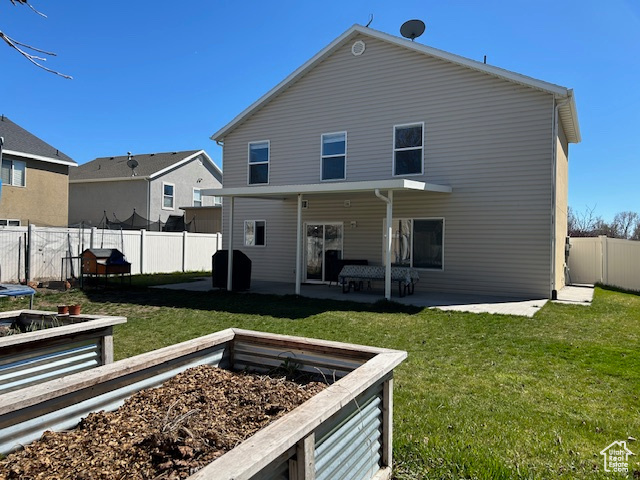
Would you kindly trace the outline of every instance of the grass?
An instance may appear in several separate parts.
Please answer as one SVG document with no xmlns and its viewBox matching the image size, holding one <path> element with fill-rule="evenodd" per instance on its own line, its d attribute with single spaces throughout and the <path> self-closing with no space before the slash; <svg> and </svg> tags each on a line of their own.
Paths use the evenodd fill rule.
<svg viewBox="0 0 640 480">
<path fill-rule="evenodd" d="M 142 285 L 155 281 L 152 277 L 135 281 L 138 286 L 128 291 L 75 291 L 36 297 L 37 309 L 53 308 L 59 303 L 83 303 L 83 312 L 126 315 L 129 323 L 115 327 L 115 353 L 117 360 L 233 326 L 245 328 L 408 350 L 409 357 L 397 370 L 395 385 L 394 446 L 396 478 L 401 480 L 431 478 L 444 479 L 579 478 L 600 479 L 623 478 L 604 472 L 600 451 L 612 442 L 640 435 L 640 296 L 597 288 L 592 307 L 548 304 L 533 318 L 500 315 L 474 314 L 402 307 L 384 302 L 373 305 L 285 297 L 220 293 L 193 293 L 149 290 Z M 26 307 L 26 300 L 0 302 L 0 311 Z M 640 463 L 632 456 L 630 467 L 640 477 Z M 629 443 L 630 450 L 639 455 L 640 443 Z"/>
</svg>

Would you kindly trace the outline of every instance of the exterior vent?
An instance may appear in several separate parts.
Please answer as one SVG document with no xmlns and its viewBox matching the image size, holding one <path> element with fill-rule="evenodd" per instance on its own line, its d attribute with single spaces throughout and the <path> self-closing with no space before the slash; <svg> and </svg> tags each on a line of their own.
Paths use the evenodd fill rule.
<svg viewBox="0 0 640 480">
<path fill-rule="evenodd" d="M 365 50 L 365 45 L 364 41 L 360 40 L 357 40 L 352 46 L 351 51 L 354 56 L 359 56 L 363 54 Z"/>
<path fill-rule="evenodd" d="M 309 205 L 308 200 L 302 200 L 302 209 L 308 209 Z"/>
</svg>

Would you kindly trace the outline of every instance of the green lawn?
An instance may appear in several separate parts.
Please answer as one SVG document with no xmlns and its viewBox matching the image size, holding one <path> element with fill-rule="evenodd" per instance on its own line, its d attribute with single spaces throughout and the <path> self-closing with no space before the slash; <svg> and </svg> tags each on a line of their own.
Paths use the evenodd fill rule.
<svg viewBox="0 0 640 480">
<path fill-rule="evenodd" d="M 75 291 L 36 297 L 36 308 L 45 309 L 60 303 L 82 302 L 84 312 L 125 315 L 129 323 L 116 327 L 114 340 L 117 360 L 229 327 L 237 327 L 408 350 L 409 357 L 397 370 L 395 386 L 395 472 L 398 479 L 439 478 L 447 479 L 574 478 L 604 479 L 621 478 L 605 472 L 599 451 L 614 441 L 640 436 L 640 296 L 597 288 L 592 307 L 548 304 L 533 318 L 414 309 L 385 303 L 370 306 L 354 303 L 243 294 L 154 291 L 140 286 L 155 279 L 149 277 L 129 291 Z M 26 307 L 27 300 L 11 301 L 0 301 L 0 310 Z M 630 466 L 640 478 L 640 463 L 634 456 Z M 640 442 L 627 444 L 633 452 L 640 455 Z"/>
</svg>

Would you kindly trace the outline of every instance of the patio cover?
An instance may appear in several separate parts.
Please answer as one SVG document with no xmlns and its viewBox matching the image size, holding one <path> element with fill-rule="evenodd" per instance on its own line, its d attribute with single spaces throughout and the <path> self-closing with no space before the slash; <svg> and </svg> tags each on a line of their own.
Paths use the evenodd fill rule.
<svg viewBox="0 0 640 480">
<path fill-rule="evenodd" d="M 314 184 L 284 185 L 280 186 L 274 185 L 254 186 L 213 189 L 205 189 L 201 191 L 202 195 L 229 197 L 229 225 L 233 225 L 234 197 L 265 199 L 284 199 L 297 196 L 297 220 L 296 229 L 297 233 L 296 250 L 296 275 L 295 294 L 300 295 L 302 264 L 302 201 L 304 195 L 319 194 L 366 192 L 370 192 L 386 203 L 386 209 L 387 229 L 385 277 L 385 298 L 391 300 L 391 249 L 393 205 L 393 191 L 417 191 L 447 193 L 452 193 L 451 186 L 427 183 L 419 181 L 403 179 L 392 179 L 390 180 L 346 182 L 338 182 Z M 227 275 L 227 290 L 232 291 L 232 265 L 233 255 L 230 253 Z M 229 227 L 228 242 L 229 252 L 233 251 L 233 229 Z M 386 191 L 386 197 L 379 192 Z"/>
</svg>

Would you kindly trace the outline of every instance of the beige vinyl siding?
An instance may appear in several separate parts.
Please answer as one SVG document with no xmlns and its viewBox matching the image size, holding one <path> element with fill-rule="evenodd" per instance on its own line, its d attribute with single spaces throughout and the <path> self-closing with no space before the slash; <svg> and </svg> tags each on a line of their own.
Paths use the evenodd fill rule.
<svg viewBox="0 0 640 480">
<path fill-rule="evenodd" d="M 320 134 L 331 131 L 346 131 L 348 140 L 347 181 L 392 179 L 394 125 L 416 122 L 425 122 L 425 174 L 407 178 L 452 186 L 453 194 L 396 194 L 394 217 L 445 217 L 445 271 L 424 275 L 418 287 L 430 290 L 472 292 L 548 297 L 550 289 L 552 130 L 553 96 L 371 38 L 363 38 L 367 46 L 364 55 L 355 58 L 349 51 L 354 38 L 224 138 L 224 187 L 247 186 L 247 143 L 268 138 L 271 146 L 270 185 L 320 183 Z M 243 219 L 267 219 L 267 247 L 263 255 L 253 261 L 254 278 L 294 280 L 296 198 L 283 201 L 237 200 L 235 246 L 240 245 Z M 340 196 L 322 201 L 309 195 L 310 207 L 303 217 L 329 221 L 345 220 L 345 256 L 381 263 L 383 203 L 371 194 L 358 207 L 354 195 Z M 352 199 L 352 208 L 341 218 L 343 200 Z M 241 214 L 243 201 L 252 215 Z M 357 220 L 358 228 L 350 229 L 350 220 Z"/>
<path fill-rule="evenodd" d="M 2 200 L 0 204 L 0 218 L 7 219 L 19 219 L 22 225 L 26 225 L 30 222 L 42 226 L 67 226 L 68 220 L 68 203 L 69 199 L 68 186 L 68 166 L 7 155 L 5 154 L 3 159 L 22 161 L 26 163 L 25 177 L 27 183 L 23 186 L 2 185 Z"/>
<path fill-rule="evenodd" d="M 565 284 L 566 280 L 565 275 L 565 241 L 568 231 L 568 220 L 567 216 L 568 212 L 568 143 L 561 123 L 558 128 L 556 159 L 556 260 L 555 285 L 556 290 L 560 290 Z"/>
</svg>

